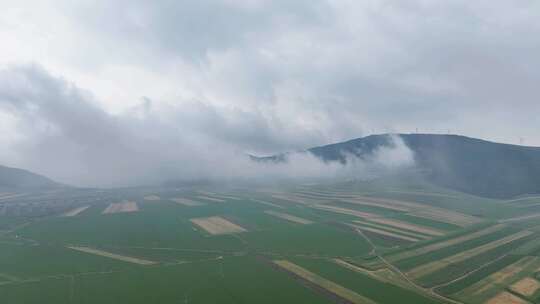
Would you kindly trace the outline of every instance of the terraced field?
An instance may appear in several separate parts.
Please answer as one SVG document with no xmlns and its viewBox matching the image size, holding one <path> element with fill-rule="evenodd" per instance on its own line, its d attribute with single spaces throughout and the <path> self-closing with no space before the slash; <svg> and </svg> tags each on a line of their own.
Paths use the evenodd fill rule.
<svg viewBox="0 0 540 304">
<path fill-rule="evenodd" d="M 420 303 L 540 303 L 540 227 L 523 210 L 536 203 L 536 198 L 501 201 L 489 200 L 433 188 L 384 186 L 360 182 L 335 185 L 295 186 L 260 189 L 176 188 L 67 191 L 58 193 L 2 193 L 0 209 L 6 212 L 0 216 L 0 303 L 90 303 L 140 303 Z"/>
</svg>

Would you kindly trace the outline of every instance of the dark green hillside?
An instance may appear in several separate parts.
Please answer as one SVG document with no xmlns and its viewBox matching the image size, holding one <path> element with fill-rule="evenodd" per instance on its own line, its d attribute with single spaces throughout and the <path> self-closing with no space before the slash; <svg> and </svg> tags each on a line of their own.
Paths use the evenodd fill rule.
<svg viewBox="0 0 540 304">
<path fill-rule="evenodd" d="M 61 186 L 61 185 L 45 177 L 25 170 L 14 168 L 0 166 L 0 189 L 41 189 L 57 187 Z"/>
</svg>

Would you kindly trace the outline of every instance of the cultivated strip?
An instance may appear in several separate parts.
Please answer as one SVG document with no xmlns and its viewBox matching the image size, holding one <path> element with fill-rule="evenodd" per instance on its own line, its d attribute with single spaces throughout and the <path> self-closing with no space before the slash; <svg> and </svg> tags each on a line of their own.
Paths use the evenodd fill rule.
<svg viewBox="0 0 540 304">
<path fill-rule="evenodd" d="M 526 277 L 515 283 L 510 286 L 510 289 L 515 292 L 524 296 L 528 297 L 534 295 L 540 288 L 540 282 L 539 282 L 535 279 L 530 277 Z"/>
<path fill-rule="evenodd" d="M 478 238 L 482 236 L 496 232 L 500 230 L 506 226 L 499 223 L 499 225 L 494 225 L 478 231 L 455 238 L 421 247 L 411 250 L 391 255 L 385 258 L 390 262 L 394 262 L 413 257 L 421 255 L 441 249 L 465 242 L 474 239 Z"/>
<path fill-rule="evenodd" d="M 156 262 L 143 259 L 126 256 L 108 252 L 88 247 L 68 246 L 67 248 L 90 254 L 96 255 L 113 259 L 131 263 L 142 265 L 153 265 L 158 263 Z"/>
<path fill-rule="evenodd" d="M 352 225 L 357 229 L 363 231 L 371 232 L 377 234 L 385 236 L 388 236 L 396 239 L 407 240 L 405 241 L 417 242 L 421 240 L 419 239 L 410 237 L 386 231 L 383 230 L 370 227 L 357 225 Z"/>
<path fill-rule="evenodd" d="M 357 304 L 375 304 L 377 303 L 353 291 L 343 287 L 314 273 L 311 272 L 297 265 L 286 260 L 276 260 L 272 262 L 284 270 L 292 273 L 297 276 L 349 302 Z"/>
<path fill-rule="evenodd" d="M 83 206 L 74 209 L 67 212 L 62 215 L 64 217 L 72 217 L 77 215 L 81 213 L 90 207 L 91 206 Z"/>
<path fill-rule="evenodd" d="M 418 225 L 389 218 L 369 218 L 368 220 L 371 222 L 375 222 L 377 223 L 395 227 L 404 229 L 421 233 L 426 234 L 432 236 L 441 236 L 445 234 L 443 231 L 433 228 Z"/>
<path fill-rule="evenodd" d="M 534 214 L 533 214 L 522 216 L 505 219 L 498 221 L 502 223 L 508 222 L 511 222 L 527 220 L 536 218 L 540 217 L 540 213 L 536 213 Z"/>
<path fill-rule="evenodd" d="M 252 201 L 269 206 L 277 208 L 284 209 L 284 207 L 276 204 L 261 200 L 255 199 L 251 199 Z"/>
<path fill-rule="evenodd" d="M 457 293 L 456 296 L 464 299 L 474 297 L 481 297 L 485 294 L 490 294 L 493 290 L 497 290 L 504 286 L 511 284 L 523 276 L 520 274 L 526 271 L 534 271 L 535 265 L 537 268 L 540 264 L 540 258 L 538 257 L 526 256 L 515 262 L 473 284 Z"/>
<path fill-rule="evenodd" d="M 199 206 L 205 205 L 203 203 L 186 198 L 172 198 L 170 200 L 179 204 L 190 207 Z"/>
<path fill-rule="evenodd" d="M 485 304 L 527 304 L 531 302 L 529 302 L 524 300 L 508 292 L 505 291 L 500 293 L 494 297 L 488 300 Z"/>
<path fill-rule="evenodd" d="M 450 264 L 454 263 L 458 263 L 488 251 L 495 248 L 523 238 L 532 234 L 533 232 L 526 230 L 524 230 L 519 232 L 495 241 L 473 248 L 445 258 L 441 260 L 435 261 L 422 265 L 411 270 L 407 274 L 414 278 L 419 278 L 428 274 L 432 273 L 445 267 Z"/>
<path fill-rule="evenodd" d="M 392 232 L 420 239 L 430 239 L 433 237 L 409 231 L 403 229 L 399 229 L 388 226 L 383 225 L 359 220 L 355 220 L 354 223 L 363 224 L 361 225 L 366 226 L 374 228 Z"/>
<path fill-rule="evenodd" d="M 198 198 L 211 201 L 216 202 L 225 202 L 226 200 L 218 198 L 206 196 L 197 196 L 197 198 Z"/>
<path fill-rule="evenodd" d="M 108 206 L 102 213 L 103 214 L 124 213 L 131 212 L 135 212 L 139 210 L 138 206 L 136 202 L 128 201 L 123 201 L 125 202 L 117 203 L 113 203 Z"/>
<path fill-rule="evenodd" d="M 263 212 L 265 213 L 294 223 L 303 224 L 312 224 L 313 222 L 309 220 L 295 216 L 285 213 L 278 212 L 270 210 L 267 210 Z"/>
<path fill-rule="evenodd" d="M 378 217 L 379 215 L 371 213 L 354 210 L 344 208 L 340 207 L 325 205 L 311 205 L 312 208 L 321 210 L 328 211 L 341 214 L 350 215 L 358 217 L 365 218 Z"/>
</svg>

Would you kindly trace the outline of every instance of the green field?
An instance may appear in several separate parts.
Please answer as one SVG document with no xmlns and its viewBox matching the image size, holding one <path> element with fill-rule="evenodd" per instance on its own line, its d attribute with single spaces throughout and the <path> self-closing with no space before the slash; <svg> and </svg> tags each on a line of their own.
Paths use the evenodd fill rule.
<svg viewBox="0 0 540 304">
<path fill-rule="evenodd" d="M 335 303 L 340 297 L 295 276 L 272 264 L 272 260 L 287 260 L 327 280 L 376 303 L 450 303 L 462 290 L 524 257 L 537 256 L 540 249 L 540 231 L 528 220 L 507 223 L 489 233 L 460 242 L 452 241 L 495 225 L 507 209 L 508 217 L 520 215 L 527 200 L 514 204 L 426 187 L 421 184 L 381 184 L 368 182 L 331 185 L 277 187 L 268 189 L 171 189 L 167 188 L 69 192 L 47 196 L 48 201 L 60 200 L 66 205 L 45 216 L 0 216 L 0 303 L 59 303 Z M 415 216 L 409 212 L 389 209 L 387 205 L 366 205 L 342 202 L 356 197 L 392 200 L 414 210 L 448 210 L 478 217 L 478 223 L 461 227 L 440 219 Z M 418 278 L 408 277 L 407 272 L 422 265 L 470 251 L 518 232 L 531 229 L 530 235 L 445 266 Z M 220 234 L 221 225 L 216 232 L 194 225 L 190 219 L 218 217 L 246 231 Z M 109 204 L 130 201 L 137 203 L 138 211 L 102 214 Z M 307 223 L 298 223 L 268 214 L 268 210 L 307 219 Z M 352 214 L 316 209 L 320 204 L 350 210 Z M 91 206 L 76 216 L 60 216 L 66 212 L 87 205 Z M 32 194 L 11 202 L 14 206 L 32 201 Z M 384 221 L 376 221 L 356 215 L 355 211 L 371 214 Z M 174 198 L 184 198 L 198 203 L 192 206 L 174 202 Z M 334 259 L 348 261 L 352 267 L 340 266 Z M 68 248 L 88 248 L 92 253 Z M 152 263 L 144 266 L 136 261 L 147 261 Z M 504 206 L 496 212 L 492 210 L 494 206 Z M 436 287 L 432 292 L 421 286 Z M 155 194 L 159 199 L 144 199 Z M 536 293 L 527 300 L 535 302 Z M 44 195 L 35 194 L 35 199 L 41 199 Z M 441 233 L 433 236 L 429 231 L 436 231 Z M 469 304 L 462 296 L 458 299 Z"/>
</svg>

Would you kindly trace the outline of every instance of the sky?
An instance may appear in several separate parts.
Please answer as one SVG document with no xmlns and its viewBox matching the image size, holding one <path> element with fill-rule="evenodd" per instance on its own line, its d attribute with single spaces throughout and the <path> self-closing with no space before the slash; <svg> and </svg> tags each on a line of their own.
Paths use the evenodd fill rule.
<svg viewBox="0 0 540 304">
<path fill-rule="evenodd" d="M 0 1 L 0 152 L 0 164 L 30 169 L 64 182 L 85 185 L 115 185 L 182 173 L 187 176 L 212 172 L 224 166 L 215 155 L 265 155 L 302 149 L 378 133 L 453 133 L 508 143 L 540 146 L 540 103 L 538 89 L 540 75 L 540 2 L 533 0 L 506 1 L 350 0 L 302 0 L 290 1 L 236 0 L 190 1 L 94 0 L 68 1 L 62 0 Z M 236 167 L 230 164 L 225 172 L 234 172 Z"/>
</svg>

